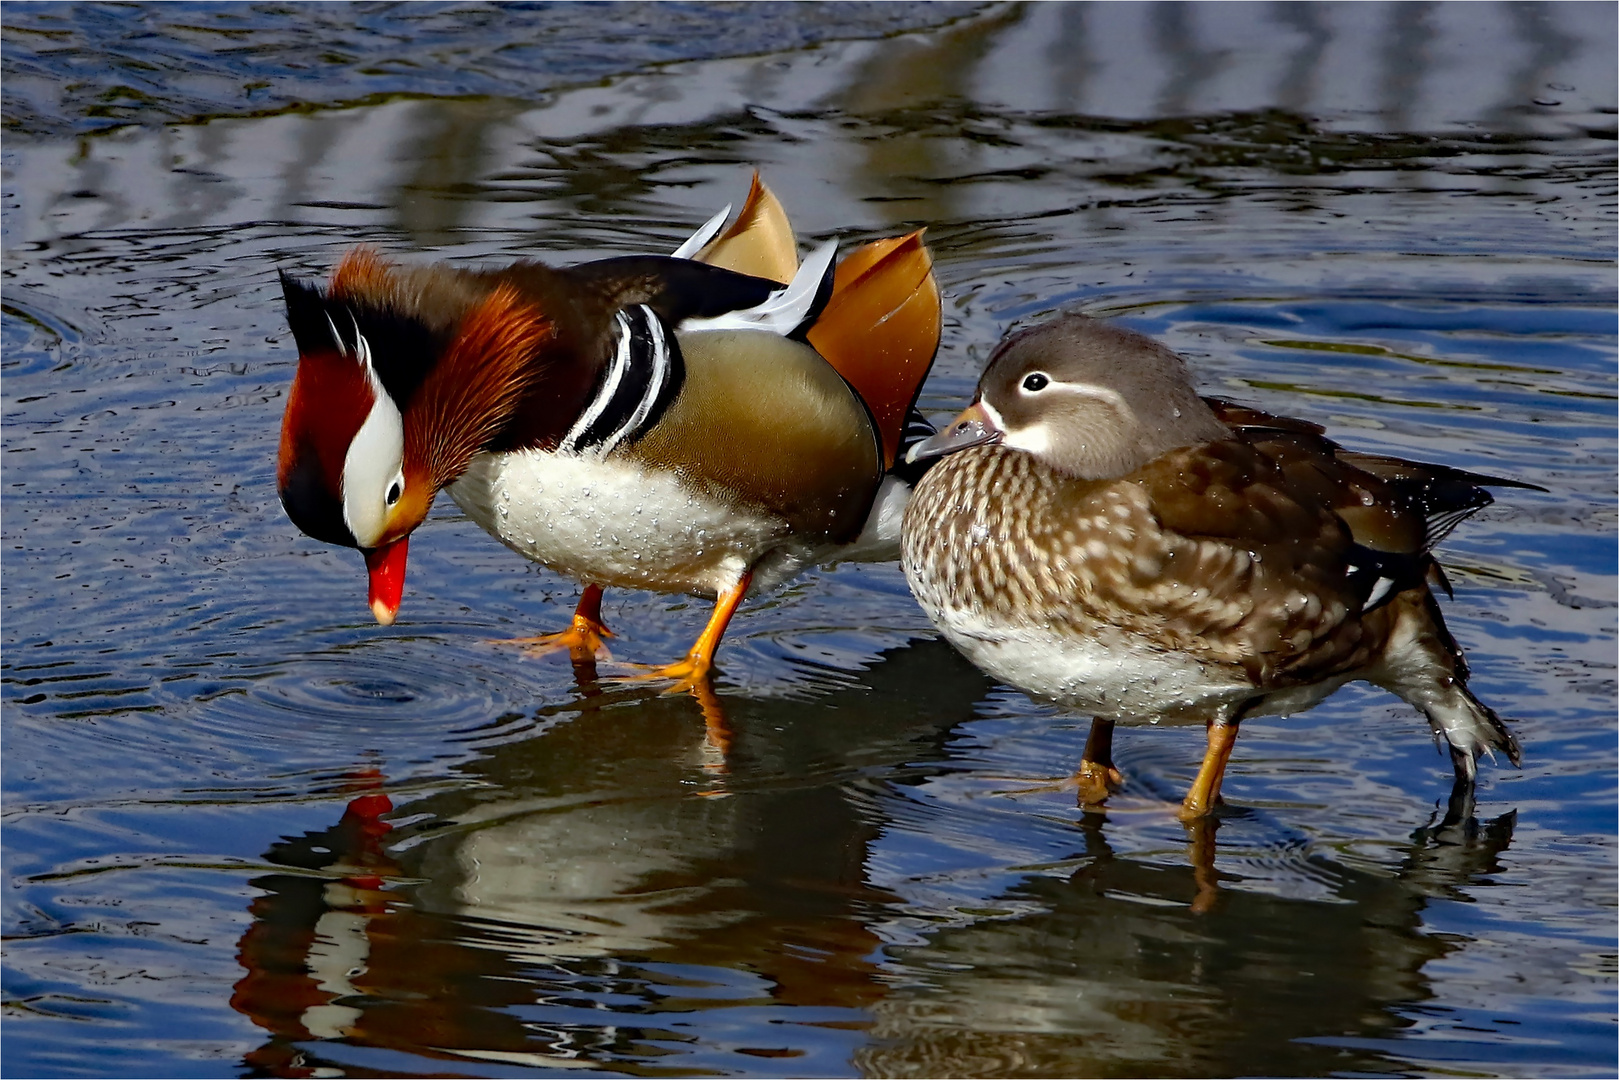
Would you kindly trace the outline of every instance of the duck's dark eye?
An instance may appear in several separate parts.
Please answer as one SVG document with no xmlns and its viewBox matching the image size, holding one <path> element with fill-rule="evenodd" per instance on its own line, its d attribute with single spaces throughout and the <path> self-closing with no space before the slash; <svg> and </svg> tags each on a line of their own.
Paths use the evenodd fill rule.
<svg viewBox="0 0 1619 1080">
<path fill-rule="evenodd" d="M 388 490 L 386 497 L 386 502 L 389 507 L 396 504 L 402 495 L 402 486 L 399 481 L 395 481 Z"/>
<path fill-rule="evenodd" d="M 1024 390 L 1031 392 L 1037 392 L 1043 390 L 1049 383 L 1047 376 L 1042 373 L 1037 372 L 1029 375 L 1023 380 L 1022 386 Z"/>
</svg>

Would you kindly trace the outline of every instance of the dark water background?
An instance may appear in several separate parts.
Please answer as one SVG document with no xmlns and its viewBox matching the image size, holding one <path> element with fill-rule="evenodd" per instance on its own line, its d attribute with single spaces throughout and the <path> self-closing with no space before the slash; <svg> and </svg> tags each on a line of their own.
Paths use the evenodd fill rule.
<svg viewBox="0 0 1619 1080">
<path fill-rule="evenodd" d="M 1615 6 L 1608 4 L 877 5 L 10 5 L 4 16 L 3 352 L 4 1070 L 7 1075 L 1054 1075 L 1376 1074 L 1603 1076 L 1615 1071 Z M 1445 606 L 1482 696 L 1517 725 L 1525 767 L 1483 766 L 1475 815 L 1444 822 L 1449 767 L 1411 711 L 1381 692 L 1352 686 L 1304 716 L 1245 724 L 1216 838 L 1189 836 L 1172 814 L 1201 754 L 1201 731 L 1123 729 L 1116 752 L 1131 782 L 1104 816 L 1030 785 L 1077 762 L 1086 724 L 990 683 L 932 635 L 894 566 L 824 569 L 744 608 L 721 651 L 718 698 L 735 738 L 724 758 L 707 746 L 697 702 L 601 681 L 487 643 L 563 624 L 576 589 L 498 546 L 444 504 L 418 538 L 400 623 L 371 624 L 358 557 L 297 535 L 272 490 L 277 424 L 294 362 L 274 270 L 322 273 L 356 240 L 399 254 L 482 263 L 535 254 L 561 262 L 672 247 L 719 205 L 740 199 L 755 164 L 782 196 L 804 239 L 857 241 L 925 223 L 947 299 L 945 342 L 922 404 L 937 417 L 958 409 L 1002 332 L 1065 306 L 1120 318 L 1186 353 L 1207 390 L 1326 424 L 1347 444 L 1528 479 L 1445 542 L 1457 598 Z M 620 659 L 666 661 L 690 644 L 705 604 L 613 591 L 605 608 Z"/>
</svg>

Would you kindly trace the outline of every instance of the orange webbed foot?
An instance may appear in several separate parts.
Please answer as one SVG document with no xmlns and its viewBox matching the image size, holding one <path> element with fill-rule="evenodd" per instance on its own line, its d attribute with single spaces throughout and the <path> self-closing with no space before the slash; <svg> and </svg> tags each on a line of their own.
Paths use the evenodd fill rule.
<svg viewBox="0 0 1619 1080">
<path fill-rule="evenodd" d="M 713 667 L 713 658 L 724 632 L 748 588 L 752 576 L 751 571 L 743 573 L 735 585 L 721 593 L 705 629 L 683 659 L 667 665 L 643 668 L 637 673 L 625 677 L 634 681 L 665 679 L 673 680 L 673 684 L 666 689 L 665 693 L 677 693 L 710 687 Z"/>
<path fill-rule="evenodd" d="M 1081 806 L 1098 806 L 1106 802 L 1107 798 L 1121 787 L 1124 781 L 1122 773 L 1114 765 L 1083 760 L 1069 782 L 1076 790 Z"/>
<path fill-rule="evenodd" d="M 561 631 L 536 636 L 512 639 L 493 639 L 490 643 L 520 647 L 528 654 L 536 656 L 566 649 L 575 664 L 591 663 L 598 659 L 610 659 L 611 655 L 604 639 L 615 636 L 602 621 L 600 610 L 602 591 L 601 586 L 591 585 L 584 590 L 569 627 Z"/>
<path fill-rule="evenodd" d="M 564 630 L 535 636 L 511 639 L 494 639 L 491 643 L 519 647 L 528 655 L 538 656 L 565 649 L 573 660 L 580 663 L 612 658 L 604 639 L 615 635 L 607 628 L 576 616 L 569 627 Z"/>
<path fill-rule="evenodd" d="M 694 650 L 681 660 L 665 665 L 633 665 L 638 670 L 621 677 L 628 681 L 672 680 L 671 685 L 664 688 L 664 693 L 673 694 L 690 691 L 695 693 L 710 689 L 713 667 L 712 658 Z"/>
</svg>

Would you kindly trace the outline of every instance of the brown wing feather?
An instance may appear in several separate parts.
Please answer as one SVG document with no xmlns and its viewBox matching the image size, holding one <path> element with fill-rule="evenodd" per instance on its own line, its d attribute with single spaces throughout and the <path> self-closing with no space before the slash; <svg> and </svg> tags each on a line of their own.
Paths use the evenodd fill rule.
<svg viewBox="0 0 1619 1080">
<path fill-rule="evenodd" d="M 1233 443 L 1244 444 L 1274 464 L 1286 478 L 1288 491 L 1334 512 L 1349 529 L 1355 541 L 1377 551 L 1415 555 L 1431 547 L 1428 537 L 1427 516 L 1421 503 L 1398 485 L 1356 467 L 1338 445 L 1318 434 L 1301 431 L 1240 428 Z"/>
<path fill-rule="evenodd" d="M 1357 542 L 1379 551 L 1412 554 L 1429 551 L 1461 521 L 1494 501 L 1485 487 L 1502 486 L 1544 490 L 1519 481 L 1410 460 L 1347 450 L 1324 435 L 1324 428 L 1308 422 L 1273 415 L 1221 399 L 1206 399 L 1218 418 L 1236 431 L 1237 437 L 1254 445 L 1282 467 L 1299 490 L 1309 489 L 1328 502 L 1350 528 Z"/>
<path fill-rule="evenodd" d="M 878 444 L 854 391 L 809 346 L 759 330 L 697 332 L 680 338 L 687 372 L 680 394 L 656 426 L 620 452 L 625 458 L 679 473 L 690 484 L 723 501 L 780 519 L 787 530 L 805 539 L 847 542 L 859 534 L 882 477 Z"/>
<path fill-rule="evenodd" d="M 774 194 L 755 171 L 747 198 L 742 209 L 729 228 L 703 248 L 696 257 L 697 261 L 784 283 L 790 282 L 798 269 L 797 242 L 786 212 Z"/>
<path fill-rule="evenodd" d="M 808 340 L 854 388 L 871 412 L 882 442 L 884 468 L 893 466 L 907 415 L 932 364 L 941 336 L 942 304 L 929 253 L 919 230 L 906 236 L 872 242 L 853 253 L 837 267 L 832 297 L 809 333 Z"/>
<path fill-rule="evenodd" d="M 1260 428 L 1323 435 L 1326 430 L 1321 426 L 1304 420 L 1267 413 L 1261 410 L 1222 398 L 1204 396 L 1203 401 L 1212 409 L 1219 420 L 1232 428 Z"/>
<path fill-rule="evenodd" d="M 1168 454 L 1127 478 L 1141 489 L 1166 546 L 1162 582 L 1175 583 L 1191 596 L 1183 616 L 1186 631 L 1223 650 L 1246 668 L 1258 686 L 1273 687 L 1310 682 L 1366 664 L 1386 633 L 1381 615 L 1360 612 L 1364 597 L 1351 583 L 1349 570 L 1358 538 L 1333 505 L 1340 500 L 1329 486 L 1330 458 L 1320 464 L 1324 471 L 1310 476 L 1302 460 L 1278 461 L 1262 447 L 1240 438 Z"/>
<path fill-rule="evenodd" d="M 930 474 L 908 510 L 937 529 L 929 542 L 945 561 L 945 590 L 973 597 L 1000 617 L 1014 621 L 1031 611 L 1080 638 L 1110 626 L 1138 636 L 1160 648 L 1185 652 L 1210 664 L 1242 670 L 1255 686 L 1269 690 L 1310 683 L 1366 665 L 1388 635 L 1387 618 L 1379 609 L 1365 614 L 1346 572 L 1354 541 L 1331 509 L 1291 496 L 1279 469 L 1239 443 L 1211 456 L 1206 448 L 1174 452 L 1119 481 L 1079 480 L 1048 468 L 1029 455 L 996 447 L 973 448 L 945 458 Z"/>
</svg>

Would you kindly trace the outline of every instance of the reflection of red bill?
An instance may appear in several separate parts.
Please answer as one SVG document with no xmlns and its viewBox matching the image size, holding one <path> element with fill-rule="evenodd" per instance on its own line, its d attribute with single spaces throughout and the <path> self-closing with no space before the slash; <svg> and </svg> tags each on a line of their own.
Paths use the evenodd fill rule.
<svg viewBox="0 0 1619 1080">
<path fill-rule="evenodd" d="M 407 557 L 408 537 L 403 537 L 381 547 L 364 551 L 369 577 L 369 603 L 373 614 L 380 625 L 388 626 L 394 622 L 402 599 Z"/>
</svg>

